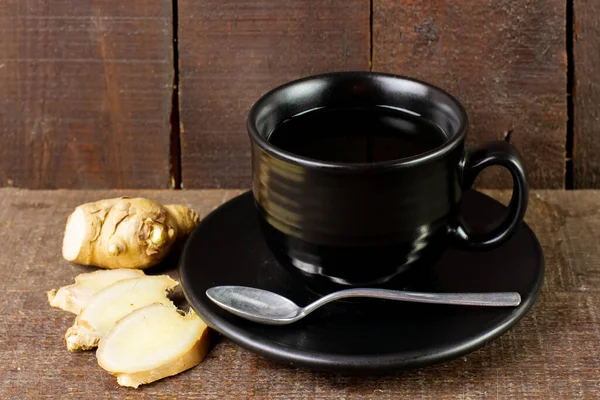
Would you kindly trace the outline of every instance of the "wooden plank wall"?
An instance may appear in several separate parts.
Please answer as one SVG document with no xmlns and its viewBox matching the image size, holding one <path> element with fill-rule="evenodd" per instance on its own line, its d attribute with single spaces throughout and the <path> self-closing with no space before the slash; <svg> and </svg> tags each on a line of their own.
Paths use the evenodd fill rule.
<svg viewBox="0 0 600 400">
<path fill-rule="evenodd" d="M 593 188 L 600 188 L 600 2 L 596 0 L 574 0 L 573 15 L 573 52 L 574 82 L 573 100 L 574 104 L 573 149 L 574 187 L 578 189 Z"/>
<path fill-rule="evenodd" d="M 249 145 L 245 129 L 246 113 L 255 100 L 272 87 L 300 76 L 336 70 L 375 70 L 407 75 L 430 81 L 452 92 L 466 105 L 471 117 L 470 146 L 504 138 L 518 146 L 527 161 L 533 188 L 561 188 L 570 183 L 577 188 L 600 187 L 599 101 L 600 29 L 597 18 L 598 6 L 595 0 L 346 0 L 219 1 L 215 0 L 177 0 L 174 27 L 171 1 L 163 0 L 104 1 L 80 0 L 7 0 L 0 2 L 0 185 L 36 188 L 170 188 L 171 172 L 181 170 L 181 180 L 172 183 L 183 188 L 248 187 L 250 182 Z M 489 171 L 479 181 L 480 187 L 509 187 L 506 172 Z M 179 80 L 179 108 L 172 110 L 174 78 Z M 568 97 L 567 67 L 570 60 L 574 96 Z M 573 155 L 573 174 L 566 169 L 566 157 Z M 174 134 L 168 119 L 174 110 Z M 178 36 L 175 49 L 172 42 L 174 28 Z M 565 11 L 571 6 L 574 25 Z M 178 60 L 172 60 L 173 49 L 178 50 Z M 566 40 L 572 29 L 573 42 Z"/>
<path fill-rule="evenodd" d="M 169 122 L 173 78 L 172 57 L 172 5 L 168 0 L 109 0 L 100 2 L 91 0 L 1 0 L 0 5 L 0 186 L 14 186 L 34 188 L 169 188 Z"/>
<path fill-rule="evenodd" d="M 562 188 L 565 181 L 565 150 L 567 114 L 566 83 L 565 0 L 532 0 L 524 1 L 502 0 L 465 0 L 461 1 L 433 0 L 410 1 L 374 0 L 373 19 L 373 70 L 404 74 L 434 83 L 454 94 L 466 106 L 470 119 L 469 141 L 472 146 L 495 140 L 509 139 L 523 154 L 528 167 L 530 183 L 533 187 Z M 481 179 L 481 185 L 488 187 L 510 187 L 509 174 L 499 168 L 485 172 Z"/>
<path fill-rule="evenodd" d="M 253 102 L 272 87 L 306 75 L 338 70 L 364 70 L 369 68 L 369 0 L 299 0 L 265 1 L 179 0 L 179 15 L 180 97 L 182 136 L 182 187 L 187 188 L 216 187 L 250 187 L 250 142 L 246 132 L 246 115 Z"/>
</svg>

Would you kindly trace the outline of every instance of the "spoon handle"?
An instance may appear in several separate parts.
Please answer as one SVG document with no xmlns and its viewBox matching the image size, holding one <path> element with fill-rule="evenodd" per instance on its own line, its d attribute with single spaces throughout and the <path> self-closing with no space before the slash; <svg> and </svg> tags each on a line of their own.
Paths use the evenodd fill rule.
<svg viewBox="0 0 600 400">
<path fill-rule="evenodd" d="M 518 306 L 521 301 L 520 293 L 512 292 L 468 293 L 427 293 L 404 291 L 381 289 L 372 289 L 348 289 L 335 292 L 326 296 L 303 308 L 302 314 L 305 315 L 327 303 L 344 298 L 353 297 L 367 297 L 391 300 L 424 303 L 481 306 L 493 306 L 497 307 L 506 306 Z"/>
</svg>

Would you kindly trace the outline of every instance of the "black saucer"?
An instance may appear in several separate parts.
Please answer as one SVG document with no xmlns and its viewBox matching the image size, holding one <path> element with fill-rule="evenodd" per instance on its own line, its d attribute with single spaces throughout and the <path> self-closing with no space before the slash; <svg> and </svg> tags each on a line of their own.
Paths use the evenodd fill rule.
<svg viewBox="0 0 600 400">
<path fill-rule="evenodd" d="M 187 299 L 208 325 L 240 345 L 265 357 L 295 366 L 321 370 L 353 372 L 370 372 L 423 366 L 447 360 L 471 352 L 504 333 L 526 314 L 534 303 L 542 286 L 544 271 L 543 254 L 534 233 L 524 224 L 510 241 L 496 250 L 485 252 L 465 252 L 449 249 L 440 262 L 425 274 L 425 278 L 412 282 L 407 288 L 412 290 L 450 292 L 518 291 L 524 300 L 518 308 L 483 308 L 407 303 L 369 299 L 333 302 L 294 324 L 285 326 L 267 326 L 246 321 L 217 307 L 204 294 L 209 287 L 220 285 L 241 285 L 262 288 L 282 294 L 300 305 L 306 305 L 319 297 L 279 266 L 267 248 L 260 231 L 251 193 L 245 193 L 221 206 L 206 218 L 189 238 L 181 259 L 181 280 Z M 481 227 L 492 224 L 502 216 L 505 206 L 486 196 L 471 190 L 464 198 L 465 220 Z"/>
</svg>

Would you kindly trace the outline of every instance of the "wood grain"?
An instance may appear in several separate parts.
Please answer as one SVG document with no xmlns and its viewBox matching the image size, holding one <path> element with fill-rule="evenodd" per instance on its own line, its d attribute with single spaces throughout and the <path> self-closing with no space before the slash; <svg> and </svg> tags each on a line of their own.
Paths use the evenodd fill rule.
<svg viewBox="0 0 600 400">
<path fill-rule="evenodd" d="M 310 372 L 286 367 L 258 357 L 224 339 L 217 340 L 214 348 L 199 366 L 180 375 L 135 390 L 117 387 L 116 379 L 99 368 L 92 352 L 72 354 L 66 351 L 63 341 L 64 332 L 73 323 L 73 315 L 48 307 L 45 291 L 71 282 L 76 274 L 90 270 L 61 260 L 60 249 L 65 219 L 75 206 L 83 202 L 120 195 L 146 196 L 162 202 L 178 202 L 194 208 L 204 215 L 240 191 L 31 191 L 12 189 L 0 189 L 0 241 L 3 245 L 3 255 L 0 259 L 0 279 L 3 283 L 0 302 L 0 399 L 73 398 L 78 399 L 120 398 L 269 399 L 474 399 L 591 399 L 597 397 L 600 372 L 600 249 L 597 242 L 600 232 L 600 191 L 539 191 L 532 194 L 527 220 L 542 244 L 546 261 L 546 278 L 541 297 L 531 311 L 519 324 L 497 340 L 469 355 L 437 366 L 380 376 L 362 377 Z M 176 263 L 172 260 L 152 272 L 167 272 L 177 278 Z M 492 196 L 506 202 L 511 194 L 506 191 L 491 191 Z"/>
<path fill-rule="evenodd" d="M 373 0 L 373 70 L 410 76 L 434 83 L 454 94 L 466 107 L 471 119 L 469 138 L 470 145 L 482 144 L 492 140 L 502 140 L 507 137 L 522 152 L 527 164 L 532 186 L 539 188 L 562 188 L 564 184 L 566 127 L 567 110 L 566 93 L 565 1 L 560 0 L 482 0 L 455 1 L 437 0 L 398 1 L 394 0 Z M 480 180 L 482 187 L 509 187 L 508 174 L 497 169 L 485 172 Z"/>
<path fill-rule="evenodd" d="M 350 0 L 342 2 L 330 0 L 285 0 L 267 3 L 263 0 L 237 1 L 203 0 L 180 0 L 179 5 L 179 34 L 182 170 L 183 188 L 250 187 L 251 172 L 249 140 L 246 131 L 246 115 L 251 106 L 263 93 L 284 82 L 307 75 L 340 70 L 363 70 L 369 68 L 369 0 Z"/>
<path fill-rule="evenodd" d="M 574 22 L 573 33 L 574 91 L 573 95 L 574 117 L 574 144 L 573 149 L 574 187 L 579 189 L 592 188 L 600 188 L 600 80 L 600 32 L 600 2 L 593 0 L 574 0 L 573 7 Z"/>
<path fill-rule="evenodd" d="M 99 2 L 90 0 L 73 1 L 65 0 L 8 0 L 0 2 L 0 130 L 0 186 L 15 186 L 33 188 L 88 188 L 139 187 L 167 188 L 169 184 L 169 121 L 172 87 L 172 18 L 170 1 L 133 0 L 124 2 L 113 0 Z"/>
</svg>

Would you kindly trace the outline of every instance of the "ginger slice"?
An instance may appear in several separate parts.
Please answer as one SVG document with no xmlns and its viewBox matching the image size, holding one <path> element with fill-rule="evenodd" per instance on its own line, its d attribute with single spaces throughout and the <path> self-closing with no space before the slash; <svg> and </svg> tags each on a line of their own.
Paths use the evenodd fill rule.
<svg viewBox="0 0 600 400">
<path fill-rule="evenodd" d="M 167 291 L 175 287 L 178 283 L 166 275 L 160 276 L 148 276 L 126 279 L 116 282 L 95 294 L 77 317 L 73 326 L 66 331 L 65 338 L 68 351 L 88 350 L 97 346 L 99 340 L 114 327 L 119 320 L 135 310 L 150 304 L 159 303 L 175 309 L 175 305 L 167 297 Z"/>
<path fill-rule="evenodd" d="M 112 270 L 99 270 L 94 272 L 81 274 L 75 277 L 75 283 L 58 289 L 53 289 L 47 292 L 48 300 L 50 305 L 75 314 L 79 314 L 92 297 L 101 290 L 120 280 L 145 276 L 144 271 L 133 269 L 114 269 Z"/>
<path fill-rule="evenodd" d="M 119 385 L 136 388 L 140 385 L 148 383 L 170 376 L 175 375 L 199 364 L 203 359 L 208 351 L 209 345 L 209 337 L 207 325 L 192 311 L 185 315 L 181 315 L 175 308 L 159 304 L 152 304 L 134 311 L 119 321 L 105 337 L 101 339 L 96 354 L 99 365 L 108 372 L 116 376 Z"/>
</svg>

